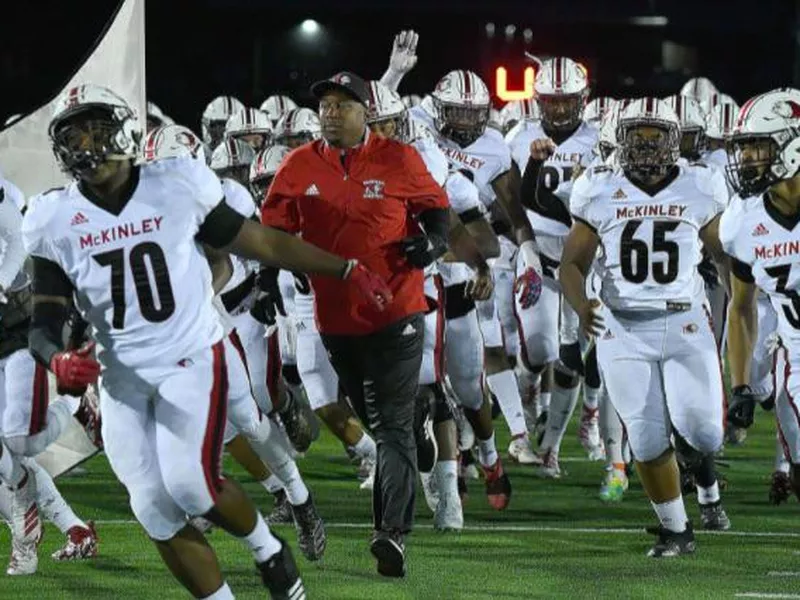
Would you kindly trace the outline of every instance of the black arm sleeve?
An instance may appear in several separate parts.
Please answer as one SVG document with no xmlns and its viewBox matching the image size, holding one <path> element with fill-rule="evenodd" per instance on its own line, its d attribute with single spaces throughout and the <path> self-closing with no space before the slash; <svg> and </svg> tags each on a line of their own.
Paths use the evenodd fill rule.
<svg viewBox="0 0 800 600">
<path fill-rule="evenodd" d="M 246 218 L 237 212 L 226 203 L 224 199 L 206 216 L 204 221 L 200 227 L 196 237 L 198 241 L 207 244 L 211 247 L 217 249 L 226 247 L 236 238 Z"/>
<path fill-rule="evenodd" d="M 745 263 L 731 256 L 733 274 L 740 280 L 747 283 L 753 283 L 755 282 L 751 267 Z"/>
<path fill-rule="evenodd" d="M 449 209 L 437 208 L 431 208 L 420 213 L 418 217 L 433 248 L 431 252 L 434 258 L 438 258 L 447 252 L 448 243 L 449 221 Z"/>
<path fill-rule="evenodd" d="M 543 165 L 543 161 L 531 159 L 528 162 L 522 177 L 520 191 L 520 200 L 523 206 L 531 210 L 535 210 L 536 202 L 536 195 L 539 176 Z"/>
<path fill-rule="evenodd" d="M 475 207 L 458 214 L 460 221 L 465 225 L 483 219 L 484 212 L 481 208 Z"/>
<path fill-rule="evenodd" d="M 34 303 L 31 326 L 29 333 L 29 349 L 34 358 L 48 369 L 53 355 L 64 350 L 63 331 L 68 318 L 68 306 L 54 302 Z"/>
<path fill-rule="evenodd" d="M 54 262 L 37 256 L 32 256 L 31 259 L 33 276 L 32 291 L 34 295 L 59 296 L 71 298 L 74 290 L 74 286 L 60 266 Z"/>
</svg>

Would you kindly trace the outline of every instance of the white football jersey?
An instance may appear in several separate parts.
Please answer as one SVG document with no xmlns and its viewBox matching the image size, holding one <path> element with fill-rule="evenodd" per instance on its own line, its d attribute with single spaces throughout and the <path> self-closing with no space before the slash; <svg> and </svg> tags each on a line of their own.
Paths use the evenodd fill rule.
<svg viewBox="0 0 800 600">
<path fill-rule="evenodd" d="M 203 162 L 188 157 L 157 161 L 138 167 L 138 181 L 135 189 L 118 216 L 87 200 L 76 183 L 33 197 L 23 222 L 23 237 L 28 253 L 58 264 L 74 286 L 76 305 L 84 319 L 92 325 L 98 346 L 98 358 L 105 367 L 119 366 L 134 368 L 174 363 L 219 341 L 223 334 L 219 316 L 212 304 L 211 272 L 201 246 L 195 237 L 207 216 L 222 201 L 223 193 L 219 179 Z"/>
<path fill-rule="evenodd" d="M 793 356 L 800 350 L 800 251 L 800 228 L 788 218 L 777 212 L 762 195 L 743 199 L 735 196 L 724 212 L 719 224 L 719 236 L 725 252 L 750 269 L 755 285 L 766 293 L 778 317 L 778 334 Z"/>
<path fill-rule="evenodd" d="M 451 171 L 447 177 L 444 186 L 452 209 L 459 215 L 472 211 L 477 211 L 482 215 L 486 214 L 485 206 L 480 200 L 478 189 L 468 178 L 459 171 Z"/>
<path fill-rule="evenodd" d="M 595 264 L 601 284 L 600 299 L 613 310 L 665 310 L 671 303 L 696 304 L 705 300 L 704 283 L 696 268 L 701 260 L 702 241 L 699 236 L 700 231 L 725 209 L 728 192 L 721 174 L 716 169 L 683 163 L 678 166 L 678 176 L 652 197 L 627 179 L 621 169 L 614 170 L 606 166 L 596 167 L 586 171 L 576 180 L 570 201 L 571 213 L 596 231 L 601 241 L 601 250 Z"/>
<path fill-rule="evenodd" d="M 24 195 L 9 181 L 0 176 L 0 291 L 15 290 L 25 286 L 28 281 L 27 272 L 23 270 L 26 255 L 21 232 L 23 219 L 19 202 L 21 197 L 24 205 Z"/>
<path fill-rule="evenodd" d="M 417 150 L 431 175 L 436 182 L 441 186 L 443 186 L 448 173 L 448 161 L 439 147 L 432 132 L 426 128 L 418 128 L 422 134 L 415 138 L 410 144 Z"/>
</svg>

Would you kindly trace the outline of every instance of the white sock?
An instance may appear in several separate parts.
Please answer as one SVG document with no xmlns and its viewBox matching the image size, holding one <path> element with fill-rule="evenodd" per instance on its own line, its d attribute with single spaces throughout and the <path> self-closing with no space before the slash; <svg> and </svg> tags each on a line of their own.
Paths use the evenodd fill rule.
<svg viewBox="0 0 800 600">
<path fill-rule="evenodd" d="M 682 496 L 680 494 L 677 498 L 660 504 L 650 501 L 663 527 L 674 532 L 681 532 L 685 531 L 688 519 Z"/>
<path fill-rule="evenodd" d="M 16 487 L 22 480 L 25 474 L 25 470 L 23 469 L 19 459 L 12 455 L 11 451 L 0 440 L 0 479 L 5 483 L 11 487 Z"/>
<path fill-rule="evenodd" d="M 522 406 L 522 402 L 516 378 L 513 371 L 509 369 L 487 376 L 487 384 L 496 397 L 509 428 L 512 436 L 526 435 L 527 431 Z"/>
<path fill-rule="evenodd" d="M 481 465 L 488 468 L 494 466 L 499 457 L 497 451 L 495 441 L 495 434 L 493 433 L 488 439 L 484 440 L 476 439 L 476 445 L 478 453 L 478 458 Z"/>
<path fill-rule="evenodd" d="M 274 494 L 283 489 L 283 485 L 281 481 L 272 473 L 267 479 L 260 482 L 260 483 L 270 494 Z"/>
<path fill-rule="evenodd" d="M 263 563 L 273 556 L 281 550 L 281 545 L 277 538 L 272 535 L 268 526 L 261 515 L 257 512 L 256 519 L 257 521 L 255 527 L 251 533 L 242 538 L 251 551 L 257 563 Z"/>
<path fill-rule="evenodd" d="M 718 482 L 715 481 L 710 487 L 706 488 L 697 485 L 697 495 L 699 504 L 704 505 L 715 503 L 720 501 L 720 496 Z"/>
<path fill-rule="evenodd" d="M 555 384 L 553 392 L 551 408 L 548 412 L 546 428 L 540 449 L 550 451 L 557 455 L 560 450 L 560 445 L 565 434 L 571 417 L 578 400 L 579 386 L 572 388 L 563 388 Z"/>
<path fill-rule="evenodd" d="M 358 442 L 354 445 L 350 447 L 358 458 L 368 457 L 376 457 L 376 445 L 373 439 L 365 432 L 364 432 Z"/>
<path fill-rule="evenodd" d="M 616 411 L 611 403 L 607 393 L 602 393 L 599 402 L 599 426 L 601 437 L 605 446 L 607 462 L 611 464 L 616 464 L 625 463 L 623 455 L 623 446 L 624 430 L 623 425 Z"/>
<path fill-rule="evenodd" d="M 278 427 L 271 424 L 270 419 L 264 419 L 260 427 L 269 429 L 265 442 L 256 442 L 250 440 L 252 446 L 278 480 L 282 483 L 291 504 L 298 505 L 305 503 L 309 496 L 309 492 L 303 481 L 296 464 L 281 441 L 282 433 Z"/>
<path fill-rule="evenodd" d="M 586 409 L 590 410 L 594 410 L 598 408 L 599 401 L 601 389 L 599 388 L 594 388 L 584 385 L 584 391 L 583 404 Z"/>
<path fill-rule="evenodd" d="M 456 460 L 443 460 L 437 462 L 434 469 L 434 474 L 437 478 L 437 484 L 440 496 L 451 495 L 453 494 L 458 495 L 457 475 L 458 471 L 458 464 Z"/>
<path fill-rule="evenodd" d="M 74 512 L 57 489 L 53 480 L 49 473 L 32 458 L 24 458 L 23 463 L 28 470 L 35 473 L 37 489 L 37 503 L 45 518 L 52 522 L 64 535 L 73 527 L 88 528 L 85 522 L 78 518 Z"/>
<path fill-rule="evenodd" d="M 235 597 L 232 592 L 227 583 L 223 581 L 223 585 L 217 591 L 210 595 L 205 597 L 205 600 L 235 600 Z"/>
<path fill-rule="evenodd" d="M 552 396 L 552 392 L 548 391 L 542 391 L 539 395 L 539 415 L 543 412 L 548 412 L 550 408 L 551 400 Z"/>
<path fill-rule="evenodd" d="M 776 434 L 776 450 L 774 467 L 774 471 L 779 471 L 783 473 L 788 474 L 790 470 L 790 461 L 786 457 L 783 445 L 780 439 L 780 434 Z"/>
</svg>

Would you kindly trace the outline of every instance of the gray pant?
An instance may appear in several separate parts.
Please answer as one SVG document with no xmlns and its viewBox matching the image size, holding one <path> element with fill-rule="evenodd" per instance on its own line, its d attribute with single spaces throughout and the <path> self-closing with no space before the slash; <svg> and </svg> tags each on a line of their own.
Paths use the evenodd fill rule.
<svg viewBox="0 0 800 600">
<path fill-rule="evenodd" d="M 323 340 L 342 385 L 360 419 L 374 435 L 377 447 L 377 461 L 373 494 L 373 516 L 375 529 L 408 533 L 412 528 L 417 472 L 416 445 L 413 428 L 415 399 L 417 391 L 423 350 L 424 318 L 422 314 L 414 314 L 371 334 L 358 336 L 322 335 Z"/>
</svg>

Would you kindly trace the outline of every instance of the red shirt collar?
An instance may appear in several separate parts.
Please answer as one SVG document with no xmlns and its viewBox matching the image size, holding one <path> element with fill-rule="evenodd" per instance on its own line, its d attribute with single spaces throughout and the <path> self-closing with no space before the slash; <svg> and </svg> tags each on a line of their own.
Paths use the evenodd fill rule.
<svg viewBox="0 0 800 600">
<path fill-rule="evenodd" d="M 340 163 L 342 155 L 355 155 L 370 144 L 374 137 L 371 133 L 369 127 L 365 127 L 365 133 L 360 143 L 350 148 L 344 149 L 331 146 L 323 137 L 322 151 L 324 156 L 329 160 Z"/>
</svg>

